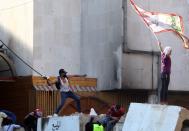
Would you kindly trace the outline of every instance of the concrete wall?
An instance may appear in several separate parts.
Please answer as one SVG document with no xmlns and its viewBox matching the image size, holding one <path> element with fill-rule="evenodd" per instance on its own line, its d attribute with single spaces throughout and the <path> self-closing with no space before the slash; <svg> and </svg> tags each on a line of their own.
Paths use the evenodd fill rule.
<svg viewBox="0 0 189 131">
<path fill-rule="evenodd" d="M 142 55 L 140 54 L 124 54 L 123 61 L 123 88 L 140 89 L 155 89 L 158 85 L 158 78 L 157 80 L 159 73 L 158 75 L 159 70 L 158 65 L 158 57 L 156 56 L 153 57 L 147 54 Z M 153 60 L 153 65 L 152 63 Z"/>
<path fill-rule="evenodd" d="M 46 0 L 40 1 L 42 0 L 28 1 L 24 0 L 20 1 L 9 0 L 0 4 L 0 27 L 1 39 L 25 61 L 42 75 L 53 76 L 58 75 L 58 71 L 60 68 L 64 68 L 71 74 L 86 74 L 90 77 L 94 77 L 98 78 L 98 86 L 100 90 L 117 88 L 121 88 L 121 82 L 122 40 L 122 0 L 60 0 L 56 1 Z M 17 70 L 18 75 L 39 75 L 39 74 L 27 67 L 13 55 L 11 55 Z"/>
<path fill-rule="evenodd" d="M 59 68 L 64 68 L 71 74 L 86 74 L 90 77 L 96 77 L 98 80 L 98 86 L 100 90 L 103 89 L 121 88 L 121 61 L 122 49 L 121 45 L 122 39 L 122 1 L 108 0 L 60 0 L 56 2 L 49 0 L 42 1 L 40 0 L 36 0 L 34 4 L 34 63 L 34 68 L 38 70 L 43 74 L 48 75 L 57 75 Z"/>
<path fill-rule="evenodd" d="M 31 0 L 0 0 L 0 39 L 19 56 L 32 66 L 33 46 L 33 1 Z M 17 73 L 17 75 L 29 75 L 31 74 L 31 70 L 26 66 L 18 59 L 11 53 L 9 51 L 9 57 L 13 60 Z"/>
<path fill-rule="evenodd" d="M 123 59 L 123 87 L 125 88 L 150 89 L 152 88 L 152 73 L 152 62 L 153 60 L 154 74 L 158 71 L 158 65 L 157 61 L 158 59 L 157 57 L 153 58 L 149 55 L 124 54 Z M 189 75 L 189 51 L 183 48 L 182 44 L 183 44 L 179 37 L 175 36 L 171 31 L 166 33 L 162 33 L 157 35 L 160 41 L 162 42 L 163 46 L 167 45 L 172 46 L 173 50 L 172 55 L 172 68 L 171 79 L 169 89 L 172 90 L 189 90 L 189 83 L 188 79 Z M 131 7 L 129 0 L 125 1 L 125 17 L 124 15 L 125 21 L 124 20 L 125 30 L 125 38 L 124 36 L 125 43 L 124 47 L 128 47 L 128 48 L 133 50 L 152 51 L 159 51 L 156 44 L 157 42 L 151 32 L 145 25 L 139 16 L 135 12 Z M 155 11 L 165 13 L 176 13 L 182 16 L 184 21 L 185 31 L 187 37 L 189 34 L 189 21 L 188 17 L 189 9 L 189 5 L 188 1 L 168 0 L 169 1 L 159 0 L 153 0 L 155 1 L 146 0 L 145 2 L 137 0 L 135 0 L 135 3 L 142 8 L 148 11 Z M 157 85 L 157 74 L 153 78 L 154 84 Z"/>
<path fill-rule="evenodd" d="M 34 5 L 34 54 L 33 58 L 34 62 L 34 68 L 38 70 L 45 75 L 50 75 L 57 76 L 59 68 L 65 68 L 69 73 L 80 74 L 80 45 L 81 27 L 80 29 L 81 23 L 81 0 L 59 0 L 55 1 L 49 0 L 35 0 Z M 37 73 L 33 72 L 34 76 Z"/>
<path fill-rule="evenodd" d="M 128 49 L 144 51 L 158 51 L 155 38 L 139 17 L 131 7 L 128 0 L 124 0 L 124 12 L 125 16 L 123 18 L 122 9 L 122 0 L 59 0 L 55 1 L 47 0 L 43 1 L 39 0 L 31 1 L 33 0 L 9 0 L 5 1 L 1 0 L 0 11 L 0 39 L 3 41 L 29 64 L 42 74 L 49 76 L 57 76 L 59 68 L 64 68 L 71 74 L 82 74 L 86 73 L 89 77 L 96 77 L 98 80 L 98 90 L 107 90 L 115 88 L 121 88 L 150 89 L 158 87 L 158 74 L 159 70 L 158 57 L 156 56 L 136 54 L 129 53 L 131 54 L 122 53 L 122 37 L 124 34 L 124 52 Z M 158 37 L 163 45 L 169 45 L 173 47 L 172 62 L 172 68 L 171 81 L 169 89 L 172 90 L 188 90 L 189 80 L 188 82 L 189 66 L 189 52 L 182 47 L 182 41 L 171 32 L 159 34 Z M 189 35 L 189 21 L 188 17 L 189 9 L 189 1 L 168 0 L 170 1 L 156 0 L 152 1 L 148 0 L 145 2 L 134 0 L 138 5 L 143 8 L 150 11 L 155 11 L 169 13 L 177 13 L 183 16 L 185 28 L 185 34 Z M 13 59 L 16 69 L 18 75 L 39 75 L 32 71 L 14 56 L 10 54 L 10 57 Z M 162 6 L 161 2 L 165 3 Z"/>
<path fill-rule="evenodd" d="M 81 11 L 82 15 L 81 32 L 81 72 L 86 72 L 90 76 L 98 78 L 98 86 L 100 90 L 107 90 L 115 88 L 121 88 L 121 68 L 122 62 L 121 64 L 122 58 L 122 23 L 123 19 L 122 14 L 122 0 L 82 0 Z"/>
</svg>

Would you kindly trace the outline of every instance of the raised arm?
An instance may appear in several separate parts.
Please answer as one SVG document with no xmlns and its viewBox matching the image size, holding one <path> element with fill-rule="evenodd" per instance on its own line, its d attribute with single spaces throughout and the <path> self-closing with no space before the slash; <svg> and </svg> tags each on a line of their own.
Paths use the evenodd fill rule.
<svg viewBox="0 0 189 131">
<path fill-rule="evenodd" d="M 86 77 L 88 75 L 84 74 L 82 75 L 68 75 L 67 77 L 69 85 L 72 85 L 70 83 L 70 79 L 68 78 L 75 77 Z"/>
<path fill-rule="evenodd" d="M 163 48 L 160 41 L 159 43 L 158 41 L 159 50 L 160 48 L 161 53 L 163 53 Z"/>
<path fill-rule="evenodd" d="M 88 75 L 84 74 L 82 75 L 68 75 L 68 77 L 86 77 Z"/>
<path fill-rule="evenodd" d="M 56 83 L 57 80 L 58 82 L 57 78 L 54 82 L 54 80 L 50 80 L 48 77 L 44 76 L 42 77 L 47 80 L 47 84 L 50 86 Z"/>
</svg>

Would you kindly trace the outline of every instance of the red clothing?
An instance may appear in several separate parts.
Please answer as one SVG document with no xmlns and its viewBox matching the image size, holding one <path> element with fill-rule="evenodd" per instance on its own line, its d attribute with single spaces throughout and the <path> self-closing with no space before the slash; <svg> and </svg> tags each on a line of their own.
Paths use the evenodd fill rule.
<svg viewBox="0 0 189 131">
<path fill-rule="evenodd" d="M 171 72 L 171 60 L 170 56 L 166 56 L 165 53 L 162 53 L 161 56 L 161 73 L 168 74 L 172 73 Z"/>
<path fill-rule="evenodd" d="M 108 110 L 107 115 L 114 117 L 118 117 L 119 119 L 123 114 L 124 116 L 124 112 L 125 112 L 124 108 L 122 108 L 122 107 L 118 110 L 117 111 L 115 107 L 117 106 L 114 105 Z"/>
</svg>

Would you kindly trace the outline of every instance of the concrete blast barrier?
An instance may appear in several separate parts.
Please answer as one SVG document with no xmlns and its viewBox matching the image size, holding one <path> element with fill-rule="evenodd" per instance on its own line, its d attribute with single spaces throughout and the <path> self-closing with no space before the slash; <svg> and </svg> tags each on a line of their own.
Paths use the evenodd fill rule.
<svg viewBox="0 0 189 131">
<path fill-rule="evenodd" d="M 189 121 L 189 111 L 186 109 L 182 107 L 176 106 L 163 105 L 153 104 L 147 104 L 131 103 L 126 117 L 124 123 L 122 130 L 123 131 L 189 131 L 188 128 L 184 128 L 183 126 L 183 122 L 185 121 Z"/>
<path fill-rule="evenodd" d="M 65 116 L 63 117 L 58 117 L 42 118 L 38 119 L 37 130 L 38 131 L 80 131 L 80 123 L 79 116 Z"/>
</svg>

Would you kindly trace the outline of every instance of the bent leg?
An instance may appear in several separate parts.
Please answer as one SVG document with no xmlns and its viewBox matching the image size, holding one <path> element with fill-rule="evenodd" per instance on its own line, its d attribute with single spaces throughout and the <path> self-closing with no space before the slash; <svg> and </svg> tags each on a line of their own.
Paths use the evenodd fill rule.
<svg viewBox="0 0 189 131">
<path fill-rule="evenodd" d="M 57 115 L 59 113 L 61 109 L 64 105 L 65 101 L 68 96 L 66 92 L 61 92 L 61 102 L 57 108 L 55 112 Z"/>
<path fill-rule="evenodd" d="M 112 120 L 107 123 L 106 131 L 112 131 L 114 126 L 116 123 L 116 121 L 114 120 Z"/>
<path fill-rule="evenodd" d="M 77 108 L 77 111 L 80 112 L 81 112 L 80 101 L 80 97 L 76 95 L 72 92 L 69 92 L 69 97 L 75 100 Z"/>
</svg>

